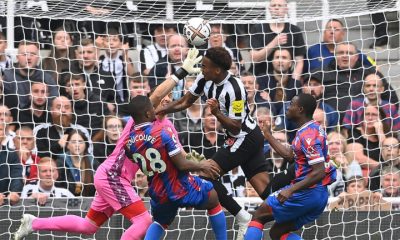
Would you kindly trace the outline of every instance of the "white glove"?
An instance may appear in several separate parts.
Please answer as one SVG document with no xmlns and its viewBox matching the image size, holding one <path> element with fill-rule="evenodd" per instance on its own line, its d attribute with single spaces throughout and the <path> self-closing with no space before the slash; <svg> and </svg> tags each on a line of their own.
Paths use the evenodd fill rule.
<svg viewBox="0 0 400 240">
<path fill-rule="evenodd" d="M 202 56 L 197 57 L 199 53 L 199 50 L 195 48 L 190 48 L 192 49 L 189 49 L 187 56 L 183 63 L 182 68 L 188 72 L 190 74 L 194 74 L 199 73 L 201 72 L 201 68 L 195 68 L 194 66 L 199 63 L 202 59 Z"/>
</svg>

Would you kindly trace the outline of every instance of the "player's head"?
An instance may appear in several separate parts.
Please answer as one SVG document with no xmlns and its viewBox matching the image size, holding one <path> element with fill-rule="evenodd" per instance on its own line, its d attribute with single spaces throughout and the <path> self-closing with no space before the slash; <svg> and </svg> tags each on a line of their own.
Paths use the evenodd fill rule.
<svg viewBox="0 0 400 240">
<path fill-rule="evenodd" d="M 293 98 L 289 107 L 287 111 L 286 115 L 288 119 L 297 120 L 303 118 L 312 119 L 317 105 L 316 100 L 313 96 L 309 94 L 301 93 Z"/>
<path fill-rule="evenodd" d="M 232 59 L 229 53 L 225 48 L 221 47 L 216 47 L 208 49 L 202 62 L 202 72 L 206 81 L 212 80 L 217 83 L 221 82 L 226 76 L 227 71 L 230 69 L 232 63 Z"/>
<path fill-rule="evenodd" d="M 139 95 L 131 99 L 130 103 L 126 106 L 129 114 L 134 120 L 136 125 L 144 122 L 151 122 L 155 120 L 155 110 L 150 100 L 147 96 L 145 96 Z"/>
</svg>

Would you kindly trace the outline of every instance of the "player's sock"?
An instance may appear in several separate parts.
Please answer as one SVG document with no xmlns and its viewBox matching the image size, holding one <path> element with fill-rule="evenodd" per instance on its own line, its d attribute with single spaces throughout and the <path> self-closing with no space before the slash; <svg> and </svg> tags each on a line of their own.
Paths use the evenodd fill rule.
<svg viewBox="0 0 400 240">
<path fill-rule="evenodd" d="M 211 224 L 217 240 L 226 240 L 227 238 L 226 224 L 226 220 L 225 215 L 220 204 L 216 207 L 208 210 L 208 213 Z"/>
<path fill-rule="evenodd" d="M 280 240 L 302 240 L 302 238 L 298 235 L 294 233 L 286 233 L 288 234 L 283 234 L 285 235 L 281 236 Z"/>
<path fill-rule="evenodd" d="M 256 221 L 251 221 L 244 237 L 244 240 L 261 240 L 263 237 L 263 229 L 264 225 Z"/>
<path fill-rule="evenodd" d="M 143 239 L 146 234 L 146 232 L 149 227 L 152 223 L 152 219 L 150 214 L 147 211 L 139 215 L 131 218 L 130 220 L 132 224 L 123 234 L 121 237 L 121 240 L 138 240 Z"/>
<path fill-rule="evenodd" d="M 247 223 L 251 220 L 252 216 L 251 214 L 243 209 L 241 209 L 237 214 L 236 216 L 235 214 L 235 219 L 236 217 L 237 221 L 241 222 L 245 222 Z"/>
<path fill-rule="evenodd" d="M 215 190 L 217 192 L 219 201 L 222 206 L 233 215 L 235 216 L 240 212 L 241 208 L 241 206 L 235 201 L 231 195 L 228 195 L 228 191 L 225 187 L 220 181 L 205 177 L 200 177 L 212 183 Z"/>
<path fill-rule="evenodd" d="M 85 218 L 83 218 L 73 215 L 67 215 L 63 216 L 46 218 L 36 218 L 32 223 L 32 229 L 36 231 L 38 230 L 57 231 L 76 233 L 91 235 L 97 231 L 98 227 Z"/>
<path fill-rule="evenodd" d="M 163 226 L 161 225 L 157 222 L 153 222 L 147 230 L 146 235 L 144 239 L 145 240 L 152 240 L 161 239 L 165 231 Z"/>
</svg>

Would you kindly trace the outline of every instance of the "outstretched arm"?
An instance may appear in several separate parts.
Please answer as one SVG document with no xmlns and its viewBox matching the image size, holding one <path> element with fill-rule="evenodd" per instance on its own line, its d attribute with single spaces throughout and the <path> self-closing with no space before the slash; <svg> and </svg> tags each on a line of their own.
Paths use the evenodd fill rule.
<svg viewBox="0 0 400 240">
<path fill-rule="evenodd" d="M 215 164 L 205 164 L 205 160 L 199 163 L 192 161 L 186 159 L 182 153 L 182 152 L 179 153 L 171 157 L 171 159 L 174 164 L 180 171 L 193 172 L 203 172 L 209 175 L 209 176 L 218 177 L 219 175 L 219 169 L 217 165 Z"/>
<path fill-rule="evenodd" d="M 165 114 L 177 112 L 188 108 L 189 107 L 196 101 L 198 97 L 189 92 L 187 92 L 183 97 L 176 101 L 171 102 L 171 103 L 157 111 L 156 110 L 156 114 Z"/>
<path fill-rule="evenodd" d="M 196 57 L 200 53 L 195 47 L 189 50 L 186 60 L 185 59 L 181 68 L 177 70 L 174 74 L 170 75 L 167 79 L 158 86 L 150 97 L 150 99 L 154 107 L 158 106 L 163 98 L 173 89 L 178 82 L 189 74 L 194 74 L 202 72 L 200 68 L 193 67 L 200 62 L 203 56 Z"/>
</svg>

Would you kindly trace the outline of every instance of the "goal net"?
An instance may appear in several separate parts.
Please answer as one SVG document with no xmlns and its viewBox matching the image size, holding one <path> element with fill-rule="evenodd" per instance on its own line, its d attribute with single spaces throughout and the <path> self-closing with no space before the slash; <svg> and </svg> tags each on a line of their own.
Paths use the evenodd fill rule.
<svg viewBox="0 0 400 240">
<path fill-rule="evenodd" d="M 43 217 L 73 214 L 84 217 L 94 196 L 93 175 L 97 166 L 110 154 L 127 118 L 120 120 L 109 116 L 124 117 L 119 106 L 129 101 L 130 97 L 147 92 L 175 70 L 172 50 L 166 46 L 166 34 L 182 33 L 184 23 L 191 17 L 201 17 L 212 23 L 212 39 L 229 50 L 234 61 L 231 71 L 245 82 L 251 112 L 258 122 L 271 121 L 277 138 L 283 133 L 283 141 L 288 143 L 292 140 L 297 129 L 285 116 L 290 100 L 301 91 L 315 95 L 319 103 L 314 119 L 324 125 L 329 133 L 331 159 L 338 164 L 339 179 L 330 189 L 329 203 L 321 216 L 297 231 L 305 239 L 397 239 L 400 234 L 400 171 L 398 131 L 400 127 L 399 107 L 400 67 L 399 0 L 320 0 L 287 1 L 287 13 L 277 18 L 269 3 L 286 1 L 234 0 L 181 1 L 171 0 L 156 1 L 144 0 L 9 0 L 0 2 L 0 66 L 2 88 L 0 112 L 0 125 L 5 127 L 1 141 L 8 149 L 0 152 L 0 239 L 9 239 L 18 226 L 21 214 L 28 213 Z M 168 116 L 177 129 L 179 138 L 186 151 L 195 150 L 209 157 L 223 141 L 221 126 L 206 114 L 205 103 L 200 99 L 191 109 Z M 165 239 L 214 239 L 213 233 L 205 211 L 182 209 L 168 230 Z M 262 201 L 248 183 L 241 169 L 236 169 L 221 178 L 228 191 L 245 210 L 253 212 Z M 33 233 L 30 239 L 118 239 L 131 223 L 117 213 L 94 236 L 49 232 Z M 67 199 L 53 190 L 43 190 L 38 180 L 40 173 L 36 156 L 42 159 L 48 156 L 56 160 L 59 175 L 54 186 L 69 190 L 76 198 Z M 289 166 L 266 142 L 264 150 L 271 178 Z M 297 27 L 285 27 L 277 44 L 266 47 L 275 38 L 270 27 L 282 21 Z M 229 240 L 237 238 L 238 226 L 234 216 L 227 213 L 227 228 Z M 194 79 L 190 77 L 174 89 L 171 99 L 179 99 Z M 87 142 L 77 165 L 73 166 L 73 143 Z M 59 95 L 64 95 L 71 109 L 66 110 L 54 103 Z M 146 188 L 146 180 L 136 179 L 133 184 L 136 189 Z M 86 175 L 82 173 L 83 162 L 87 163 L 91 173 Z M 83 133 L 76 139 L 70 139 L 74 129 Z M 142 190 L 146 206 L 150 208 L 149 199 Z M 10 192 L 19 192 L 20 199 L 15 199 Z M 267 224 L 264 231 L 266 237 L 272 224 Z M 10 163 L 14 155 L 22 162 Z M 39 200 L 35 191 L 47 196 Z M 201 46 L 202 54 L 209 46 Z M 41 88 L 47 93 L 40 95 Z M 23 166 L 15 171 L 17 165 Z"/>
</svg>

